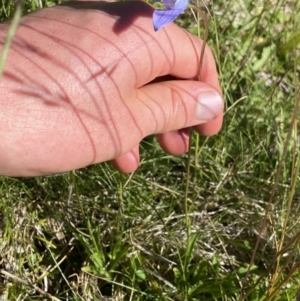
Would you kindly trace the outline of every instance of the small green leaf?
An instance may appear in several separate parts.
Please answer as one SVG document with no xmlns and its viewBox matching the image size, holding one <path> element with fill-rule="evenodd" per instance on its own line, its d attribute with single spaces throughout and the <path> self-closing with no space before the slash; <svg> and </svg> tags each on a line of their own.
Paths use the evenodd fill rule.
<svg viewBox="0 0 300 301">
<path fill-rule="evenodd" d="M 95 272 L 96 272 L 94 267 L 92 266 L 85 266 L 80 269 L 83 271 L 83 272 L 95 274 Z"/>
<path fill-rule="evenodd" d="M 136 270 L 135 273 L 137 276 L 138 277 L 143 280 L 146 280 L 146 275 L 144 270 L 138 269 L 140 270 Z"/>
<path fill-rule="evenodd" d="M 173 270 L 176 283 L 179 283 L 181 278 L 181 273 L 178 268 L 174 267 Z"/>
</svg>

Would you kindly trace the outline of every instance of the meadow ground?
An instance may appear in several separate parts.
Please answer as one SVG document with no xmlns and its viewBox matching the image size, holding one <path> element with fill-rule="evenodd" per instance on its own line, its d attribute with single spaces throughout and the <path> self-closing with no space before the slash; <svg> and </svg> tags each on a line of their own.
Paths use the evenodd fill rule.
<svg viewBox="0 0 300 301">
<path fill-rule="evenodd" d="M 175 157 L 167 155 L 161 151 L 154 137 L 144 139 L 141 149 L 142 164 L 136 173 L 128 175 L 120 174 L 105 163 L 63 174 L 27 179 L 0 177 L 0 300 L 115 300 L 156 301 L 173 300 L 240 300 L 295 300 L 300 286 L 300 184 L 298 172 L 300 165 L 299 107 L 300 97 L 300 0 L 279 0 L 229 1 L 212 0 L 207 2 L 207 14 L 209 21 L 209 44 L 215 54 L 226 103 L 225 123 L 221 133 L 212 138 L 194 137 L 190 159 L 190 174 L 187 178 L 188 156 Z M 0 21 L 10 18 L 14 15 L 15 1 L 3 0 L 0 6 Z M 178 20 L 179 24 L 196 34 L 197 26 L 192 13 L 188 12 Z M 28 0 L 23 8 L 25 12 L 52 5 L 54 2 Z"/>
</svg>

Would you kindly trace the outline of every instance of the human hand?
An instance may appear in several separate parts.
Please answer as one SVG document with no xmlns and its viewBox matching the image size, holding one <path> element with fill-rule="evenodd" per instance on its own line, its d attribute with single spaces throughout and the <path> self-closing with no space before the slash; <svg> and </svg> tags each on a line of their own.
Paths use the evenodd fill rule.
<svg viewBox="0 0 300 301">
<path fill-rule="evenodd" d="M 109 160 L 120 170 L 126 172 L 134 171 L 139 166 L 139 143 L 146 135 L 157 134 L 160 145 L 168 153 L 178 155 L 188 151 L 188 127 L 194 127 L 199 134 L 208 135 L 216 134 L 221 129 L 223 104 L 214 59 L 208 47 L 206 48 L 201 77 L 202 82 L 195 81 L 199 66 L 199 55 L 203 42 L 172 23 L 155 33 L 151 20 L 153 9 L 146 2 L 129 2 L 112 3 L 102 2 L 68 2 L 51 8 L 43 9 L 22 18 L 7 59 L 4 74 L 0 84 L 0 174 L 15 176 L 32 176 L 66 171 Z M 0 26 L 0 47 L 3 42 L 8 28 L 6 24 Z M 172 75 L 177 80 L 164 80 L 161 76 Z"/>
</svg>

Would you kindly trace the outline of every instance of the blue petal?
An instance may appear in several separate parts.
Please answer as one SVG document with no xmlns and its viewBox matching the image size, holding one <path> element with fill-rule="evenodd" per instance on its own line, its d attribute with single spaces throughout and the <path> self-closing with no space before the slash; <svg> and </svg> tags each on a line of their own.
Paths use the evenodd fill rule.
<svg viewBox="0 0 300 301">
<path fill-rule="evenodd" d="M 159 29 L 175 20 L 178 16 L 183 10 L 174 9 L 166 10 L 158 10 L 158 9 L 154 11 L 153 16 L 153 23 L 155 31 L 159 30 Z"/>
<path fill-rule="evenodd" d="M 165 6 L 167 9 L 171 9 L 173 8 L 176 1 L 177 0 L 151 0 L 154 2 L 163 2 Z"/>
<path fill-rule="evenodd" d="M 173 9 L 176 2 L 175 0 L 163 0 L 163 2 L 166 8 L 169 9 Z"/>
<path fill-rule="evenodd" d="M 181 9 L 185 10 L 187 7 L 189 3 L 189 0 L 176 0 L 174 4 L 174 8 L 177 9 Z"/>
<path fill-rule="evenodd" d="M 154 11 L 153 16 L 153 23 L 155 31 L 170 23 L 176 19 L 187 7 L 189 2 L 188 0 L 176 0 L 174 4 L 174 8 L 170 9 L 162 10 L 158 9 Z M 166 5 L 170 5 L 172 1 L 170 0 L 163 0 L 165 4 Z"/>
</svg>

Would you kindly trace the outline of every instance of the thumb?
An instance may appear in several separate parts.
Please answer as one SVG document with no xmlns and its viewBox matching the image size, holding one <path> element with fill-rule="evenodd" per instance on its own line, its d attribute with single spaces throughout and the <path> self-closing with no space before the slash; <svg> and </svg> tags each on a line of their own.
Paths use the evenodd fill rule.
<svg viewBox="0 0 300 301">
<path fill-rule="evenodd" d="M 138 101 L 132 102 L 136 104 L 135 110 L 137 110 L 136 115 L 142 117 L 142 126 L 146 135 L 168 132 L 205 123 L 215 119 L 223 113 L 224 103 L 221 95 L 216 89 L 209 85 L 201 82 L 186 80 L 174 80 L 163 82 L 153 83 L 142 87 L 136 90 Z"/>
</svg>

